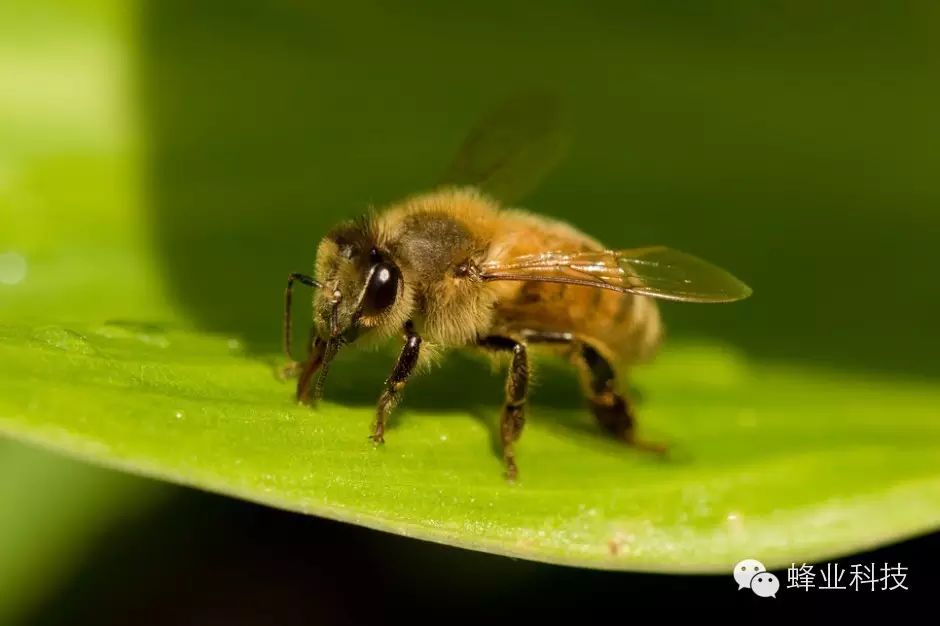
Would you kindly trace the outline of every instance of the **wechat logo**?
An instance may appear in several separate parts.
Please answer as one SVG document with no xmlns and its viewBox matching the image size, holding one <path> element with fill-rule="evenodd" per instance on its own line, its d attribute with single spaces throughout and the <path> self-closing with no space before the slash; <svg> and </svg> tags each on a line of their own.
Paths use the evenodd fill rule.
<svg viewBox="0 0 940 626">
<path fill-rule="evenodd" d="M 779 580 L 774 574 L 767 572 L 765 566 L 760 562 L 754 559 L 745 559 L 736 564 L 733 571 L 733 576 L 738 585 L 738 590 L 749 588 L 757 595 L 761 597 L 771 597 L 775 598 L 780 586 Z"/>
</svg>

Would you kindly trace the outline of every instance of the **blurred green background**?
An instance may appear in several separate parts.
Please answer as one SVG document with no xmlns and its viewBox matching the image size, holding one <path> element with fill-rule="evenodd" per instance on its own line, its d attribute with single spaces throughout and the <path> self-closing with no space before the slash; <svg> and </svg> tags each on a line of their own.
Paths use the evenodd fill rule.
<svg viewBox="0 0 940 626">
<path fill-rule="evenodd" d="M 590 3 L 590 7 L 563 2 L 426 4 L 354 2 L 333 7 L 303 2 L 232 2 L 213 4 L 169 0 L 143 4 L 140 25 L 140 74 L 151 216 L 172 291 L 205 326 L 245 334 L 259 345 L 272 346 L 276 336 L 269 303 L 278 300 L 284 268 L 310 269 L 318 237 L 340 218 L 431 185 L 477 117 L 514 92 L 530 87 L 553 89 L 567 102 L 574 136 L 569 158 L 525 205 L 546 214 L 568 218 L 617 248 L 660 243 L 691 251 L 732 269 L 757 289 L 753 301 L 733 307 L 668 306 L 667 319 L 674 333 L 726 338 L 755 355 L 831 362 L 840 366 L 938 373 L 939 333 L 925 332 L 940 312 L 937 292 L 925 278 L 938 231 L 936 127 L 929 119 L 938 102 L 926 32 L 936 10 L 930 3 L 680 2 Z"/>
<path fill-rule="evenodd" d="M 110 279 L 149 274 L 164 287 L 162 300 L 134 289 L 114 304 L 115 316 L 165 321 L 180 304 L 188 324 L 241 337 L 258 354 L 277 350 L 281 292 L 286 271 L 310 269 L 317 240 L 337 220 L 432 185 L 477 117 L 507 97 L 531 87 L 557 92 L 567 104 L 573 139 L 568 159 L 523 206 L 567 219 L 617 248 L 662 243 L 703 256 L 731 269 L 756 289 L 751 301 L 728 307 L 664 306 L 672 336 L 718 338 L 758 359 L 794 361 L 932 380 L 940 373 L 940 334 L 932 327 L 940 312 L 940 297 L 932 279 L 940 225 L 937 143 L 937 57 L 929 44 L 940 10 L 933 2 L 624 2 L 322 3 L 299 0 L 200 2 L 177 0 L 3 0 L 0 17 L 0 250 L 26 255 L 33 269 L 62 278 L 62 291 L 30 294 L 53 303 L 76 293 L 71 262 L 91 244 Z M 122 478 L 5 444 L 0 449 L 5 504 L 0 515 L 0 606 L 24 616 L 83 560 L 81 546 L 166 492 L 138 479 Z M 54 510 L 73 547 L 53 559 L 29 550 L 16 529 Z M 152 246 L 153 265 L 117 268 L 107 260 L 115 246 Z M 126 221 L 121 211 L 129 199 L 144 213 L 146 229 Z M 15 316 L 21 312 L 0 285 L 0 314 Z M 47 238 L 33 250 L 16 247 L 39 232 Z M 75 482 L 63 500 L 57 473 Z M 76 297 L 68 310 L 79 319 L 84 305 Z M 124 494 L 153 492 L 131 506 Z M 60 226 L 56 211 L 80 217 Z"/>
</svg>

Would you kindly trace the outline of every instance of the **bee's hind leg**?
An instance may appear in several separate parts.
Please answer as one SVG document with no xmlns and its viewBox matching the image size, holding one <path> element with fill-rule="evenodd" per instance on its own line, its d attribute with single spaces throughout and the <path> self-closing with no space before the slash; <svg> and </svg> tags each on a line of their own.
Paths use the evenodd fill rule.
<svg viewBox="0 0 940 626">
<path fill-rule="evenodd" d="M 508 337 L 490 336 L 480 340 L 479 345 L 488 349 L 513 352 L 506 385 L 506 398 L 500 424 L 500 431 L 506 468 L 506 477 L 510 480 L 515 480 L 519 474 L 515 459 L 514 444 L 520 438 L 525 422 L 525 413 L 529 384 L 530 372 L 527 349 L 524 344 Z"/>
<path fill-rule="evenodd" d="M 522 336 L 530 343 L 552 344 L 572 347 L 576 361 L 583 371 L 582 383 L 592 411 L 600 425 L 615 437 L 636 448 L 662 454 L 668 449 L 666 445 L 639 439 L 636 435 L 636 421 L 630 404 L 625 396 L 617 391 L 616 374 L 614 367 L 597 349 L 577 338 L 572 333 L 560 332 L 526 331 Z"/>
<path fill-rule="evenodd" d="M 583 365 L 586 374 L 584 385 L 592 411 L 600 425 L 615 437 L 636 448 L 662 454 L 668 449 L 664 444 L 646 441 L 636 436 L 636 421 L 630 404 L 625 396 L 617 391 L 615 370 L 609 361 L 592 346 L 582 343 L 579 347 L 578 358 Z"/>
</svg>

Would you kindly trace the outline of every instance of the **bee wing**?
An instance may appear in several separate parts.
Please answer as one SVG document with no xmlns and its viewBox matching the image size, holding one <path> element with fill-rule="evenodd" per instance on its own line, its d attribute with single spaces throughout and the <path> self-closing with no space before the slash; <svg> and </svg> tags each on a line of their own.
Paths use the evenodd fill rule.
<svg viewBox="0 0 940 626">
<path fill-rule="evenodd" d="M 481 279 L 488 281 L 500 280 L 550 282 L 593 287 L 669 300 L 692 302 L 730 302 L 748 297 L 753 291 L 727 271 L 689 254 L 661 246 L 618 251 L 564 252 L 551 252 L 515 258 L 505 263 L 490 263 L 482 266 Z"/>
<path fill-rule="evenodd" d="M 514 97 L 483 117 L 466 137 L 453 161 L 440 180 L 442 186 L 475 186 L 504 204 L 514 203 L 536 188 L 543 178 L 560 162 L 567 150 L 568 138 L 562 123 L 562 108 L 558 98 L 548 93 L 532 92 Z"/>
</svg>

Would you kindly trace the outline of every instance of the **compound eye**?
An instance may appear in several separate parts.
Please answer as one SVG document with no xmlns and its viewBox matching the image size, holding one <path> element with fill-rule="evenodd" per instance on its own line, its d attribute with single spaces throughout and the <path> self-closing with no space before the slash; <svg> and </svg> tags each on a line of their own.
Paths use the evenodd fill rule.
<svg viewBox="0 0 940 626">
<path fill-rule="evenodd" d="M 400 279 L 400 272 L 397 267 L 391 264 L 382 262 L 374 265 L 364 296 L 362 304 L 362 313 L 367 316 L 377 315 L 391 306 L 397 298 Z"/>
</svg>

